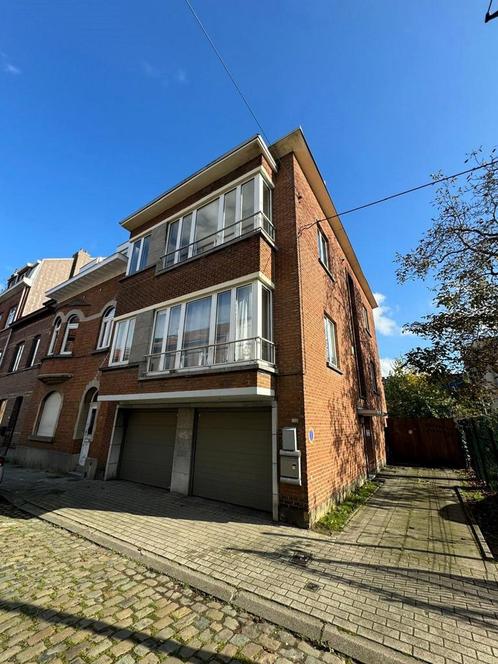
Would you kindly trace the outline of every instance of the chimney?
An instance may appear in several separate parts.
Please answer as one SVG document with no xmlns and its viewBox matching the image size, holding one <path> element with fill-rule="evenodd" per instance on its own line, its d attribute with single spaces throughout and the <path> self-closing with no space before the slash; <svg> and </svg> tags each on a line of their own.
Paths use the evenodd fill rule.
<svg viewBox="0 0 498 664">
<path fill-rule="evenodd" d="M 73 256 L 73 262 L 70 273 L 69 278 L 75 276 L 81 269 L 85 265 L 93 259 L 88 252 L 83 249 L 78 250 Z"/>
</svg>

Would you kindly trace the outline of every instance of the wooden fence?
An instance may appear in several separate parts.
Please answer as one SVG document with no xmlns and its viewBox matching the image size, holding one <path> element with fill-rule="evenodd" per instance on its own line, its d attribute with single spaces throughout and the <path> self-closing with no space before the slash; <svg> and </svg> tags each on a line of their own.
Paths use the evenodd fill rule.
<svg viewBox="0 0 498 664">
<path fill-rule="evenodd" d="M 444 467 L 461 468 L 465 467 L 465 457 L 461 442 L 461 435 L 452 419 L 420 418 L 407 418 L 389 417 L 386 435 L 388 462 L 397 465 L 416 465 L 430 467 Z"/>
</svg>

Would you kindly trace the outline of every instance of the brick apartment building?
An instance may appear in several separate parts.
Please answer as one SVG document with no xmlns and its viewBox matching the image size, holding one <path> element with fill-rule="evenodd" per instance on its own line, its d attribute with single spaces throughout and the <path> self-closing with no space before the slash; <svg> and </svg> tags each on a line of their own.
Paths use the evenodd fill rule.
<svg viewBox="0 0 498 664">
<path fill-rule="evenodd" d="M 297 130 L 268 147 L 258 135 L 230 151 L 124 220 L 121 225 L 130 233 L 127 262 L 119 252 L 48 291 L 53 307 L 49 346 L 39 368 L 36 386 L 20 444 L 59 464 L 83 468 L 88 476 L 119 478 L 272 512 L 273 517 L 307 526 L 325 512 L 333 501 L 384 464 L 384 402 L 372 311 L 376 303 L 301 130 Z"/>
<path fill-rule="evenodd" d="M 47 294 L 47 290 L 75 274 L 91 257 L 81 249 L 72 258 L 52 259 L 45 259 L 25 265 L 14 272 L 7 281 L 6 287 L 0 294 L 0 431 L 3 431 L 3 442 L 14 445 L 23 441 L 22 432 L 27 408 L 37 381 L 36 377 L 40 361 L 47 349 L 49 330 L 53 313 Z"/>
</svg>

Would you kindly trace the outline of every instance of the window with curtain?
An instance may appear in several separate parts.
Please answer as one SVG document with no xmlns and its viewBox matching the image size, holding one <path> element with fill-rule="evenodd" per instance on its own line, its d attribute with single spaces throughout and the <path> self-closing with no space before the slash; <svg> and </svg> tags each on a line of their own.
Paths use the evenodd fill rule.
<svg viewBox="0 0 498 664">
<path fill-rule="evenodd" d="M 209 250 L 255 229 L 261 227 L 273 238 L 274 232 L 271 222 L 271 189 L 260 174 L 229 190 L 202 206 L 168 223 L 167 235 L 163 267 L 170 267 L 191 257 Z M 138 247 L 136 248 L 137 256 L 135 263 L 138 260 Z"/>
<path fill-rule="evenodd" d="M 97 349 L 103 349 L 109 347 L 111 341 L 113 320 L 115 315 L 115 307 L 111 306 L 105 310 L 102 320 L 97 346 Z"/>
<path fill-rule="evenodd" d="M 155 372 L 190 367 L 199 367 L 232 362 L 258 360 L 273 361 L 271 292 L 258 281 L 227 290 L 217 292 L 199 299 L 188 301 L 157 312 L 151 342 L 148 371 Z M 261 321 L 257 321 L 256 304 L 261 297 Z"/>
<path fill-rule="evenodd" d="M 62 398 L 59 392 L 53 392 L 46 396 L 42 404 L 36 432 L 38 436 L 49 437 L 53 437 L 55 433 L 62 403 Z"/>
<path fill-rule="evenodd" d="M 133 242 L 129 259 L 128 270 L 128 274 L 133 274 L 140 270 L 144 269 L 147 265 L 150 240 L 151 235 L 147 235 Z"/>
<path fill-rule="evenodd" d="M 117 323 L 115 327 L 114 340 L 111 355 L 110 365 L 122 364 L 126 364 L 129 360 L 135 325 L 135 318 L 129 318 L 131 319 L 122 320 Z"/>
</svg>

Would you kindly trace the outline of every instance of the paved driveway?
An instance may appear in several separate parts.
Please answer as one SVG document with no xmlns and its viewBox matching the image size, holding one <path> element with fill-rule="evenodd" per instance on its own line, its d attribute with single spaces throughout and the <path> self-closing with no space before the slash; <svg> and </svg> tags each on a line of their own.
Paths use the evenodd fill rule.
<svg viewBox="0 0 498 664">
<path fill-rule="evenodd" d="M 142 550 L 157 560 L 171 561 L 200 579 L 211 579 L 215 594 L 218 587 L 231 593 L 232 600 L 258 613 L 257 598 L 269 600 L 268 606 L 289 606 L 298 618 L 311 617 L 311 630 L 319 629 L 319 637 L 336 646 L 343 641 L 342 651 L 368 662 L 368 645 L 390 648 L 381 660 L 394 652 L 393 661 L 403 661 L 403 655 L 438 664 L 498 662 L 498 585 L 494 565 L 485 566 L 461 510 L 453 487 L 462 481 L 457 474 L 447 471 L 402 468 L 388 469 L 382 476 L 384 483 L 365 508 L 358 512 L 341 535 L 331 537 L 271 523 L 265 515 L 194 498 L 181 498 L 162 491 L 123 482 L 88 482 L 51 478 L 33 471 L 14 471 L 9 467 L 5 487 L 19 500 L 27 500 L 50 518 L 61 519 L 68 528 L 85 529 L 87 536 L 111 535 L 116 543 Z M 355 641 L 360 650 L 349 650 L 349 636 Z"/>
</svg>

